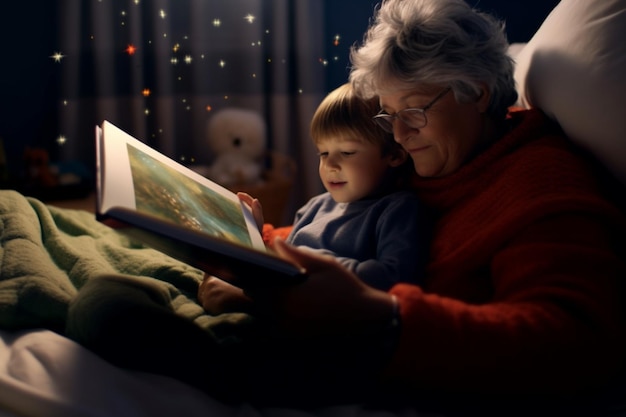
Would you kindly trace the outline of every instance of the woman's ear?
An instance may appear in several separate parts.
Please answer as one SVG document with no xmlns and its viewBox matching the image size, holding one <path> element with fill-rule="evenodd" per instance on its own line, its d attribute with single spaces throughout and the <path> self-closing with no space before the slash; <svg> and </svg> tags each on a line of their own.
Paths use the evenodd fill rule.
<svg viewBox="0 0 626 417">
<path fill-rule="evenodd" d="M 491 95 L 490 91 L 488 87 L 485 83 L 481 83 L 481 90 L 476 102 L 480 113 L 485 113 L 487 110 L 489 106 L 491 99 Z"/>
<path fill-rule="evenodd" d="M 396 167 L 401 165 L 406 161 L 408 157 L 408 153 L 402 148 L 398 146 L 392 150 L 390 157 L 390 161 L 389 163 L 391 167 Z"/>
</svg>

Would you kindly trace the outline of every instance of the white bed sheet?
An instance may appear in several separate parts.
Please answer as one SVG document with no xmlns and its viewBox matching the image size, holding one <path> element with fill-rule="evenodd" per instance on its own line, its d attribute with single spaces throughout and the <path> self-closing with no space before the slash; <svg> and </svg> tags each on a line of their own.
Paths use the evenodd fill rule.
<svg viewBox="0 0 626 417">
<path fill-rule="evenodd" d="M 113 366 L 69 339 L 48 330 L 36 330 L 14 333 L 0 330 L 0 417 L 32 416 L 61 417 L 83 416 L 150 417 L 170 416 L 258 417 L 426 417 L 408 408 L 400 413 L 367 409 L 359 405 L 327 407 L 316 410 L 303 410 L 272 408 L 258 409 L 248 405 L 229 406 L 215 400 L 195 389 L 172 379 L 155 375 L 128 371 Z"/>
</svg>

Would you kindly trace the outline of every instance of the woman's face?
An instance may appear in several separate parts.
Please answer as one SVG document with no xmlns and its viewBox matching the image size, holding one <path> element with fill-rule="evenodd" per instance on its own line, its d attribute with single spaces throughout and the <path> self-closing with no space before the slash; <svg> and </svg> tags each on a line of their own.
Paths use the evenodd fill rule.
<svg viewBox="0 0 626 417">
<path fill-rule="evenodd" d="M 427 125 L 421 128 L 411 128 L 398 118 L 393 121 L 393 131 L 395 140 L 402 145 L 412 158 L 415 170 L 421 177 L 439 177 L 448 175 L 459 169 L 470 157 L 485 140 L 485 123 L 486 119 L 483 114 L 489 101 L 485 90 L 480 98 L 470 103 L 457 103 L 453 92 L 446 93 L 426 111 Z M 380 95 L 380 103 L 383 111 L 392 115 L 406 108 L 424 108 L 443 91 L 443 86 L 425 90 L 401 90 L 388 94 Z"/>
</svg>

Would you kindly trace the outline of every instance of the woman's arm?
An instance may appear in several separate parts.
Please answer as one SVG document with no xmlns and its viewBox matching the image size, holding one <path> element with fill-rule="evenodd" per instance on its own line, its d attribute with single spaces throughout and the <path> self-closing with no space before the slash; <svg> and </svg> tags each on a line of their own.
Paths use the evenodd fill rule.
<svg viewBox="0 0 626 417">
<path fill-rule="evenodd" d="M 400 299 L 403 330 L 396 353 L 387 371 L 388 378 L 395 381 L 400 380 L 418 390 L 426 388 L 447 389 L 464 392 L 506 394 L 575 392 L 593 387 L 623 366 L 625 333 L 621 291 L 620 287 L 625 275 L 623 260 L 611 248 L 607 231 L 590 216 L 571 214 L 550 217 L 527 226 L 494 253 L 489 270 L 470 272 L 464 269 L 456 277 L 451 275 L 439 279 L 425 290 L 401 283 L 390 291 Z M 476 297 L 479 282 L 483 288 L 481 297 Z M 459 259 L 449 258 L 447 263 L 460 263 Z"/>
<path fill-rule="evenodd" d="M 279 255 L 307 269 L 308 277 L 303 283 L 280 288 L 256 289 L 253 294 L 246 294 L 256 311 L 270 320 L 272 326 L 286 338 L 304 339 L 314 337 L 332 337 L 345 334 L 347 329 L 356 337 L 365 337 L 379 333 L 388 327 L 394 316 L 394 303 L 391 295 L 383 291 L 377 290 L 365 284 L 357 277 L 344 268 L 331 257 L 306 252 L 292 246 L 279 239 L 275 243 L 275 248 Z M 200 302 L 206 310 L 216 315 L 228 306 L 220 300 L 219 294 L 223 289 L 222 285 L 216 286 L 214 277 L 206 277 L 199 287 L 198 297 Z"/>
</svg>

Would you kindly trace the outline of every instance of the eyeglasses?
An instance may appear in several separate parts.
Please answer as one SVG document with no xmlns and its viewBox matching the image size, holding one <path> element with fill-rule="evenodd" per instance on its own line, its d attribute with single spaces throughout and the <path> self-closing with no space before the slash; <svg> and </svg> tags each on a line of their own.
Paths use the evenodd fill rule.
<svg viewBox="0 0 626 417">
<path fill-rule="evenodd" d="M 432 101 L 422 108 L 407 108 L 399 111 L 393 114 L 388 114 L 381 110 L 381 112 L 374 116 L 373 119 L 382 129 L 389 133 L 393 133 L 393 123 L 396 118 L 400 120 L 409 127 L 415 129 L 424 128 L 427 124 L 426 111 L 430 109 L 434 104 L 448 93 L 451 89 L 451 87 L 447 87 L 435 97 Z"/>
</svg>

